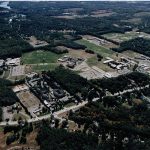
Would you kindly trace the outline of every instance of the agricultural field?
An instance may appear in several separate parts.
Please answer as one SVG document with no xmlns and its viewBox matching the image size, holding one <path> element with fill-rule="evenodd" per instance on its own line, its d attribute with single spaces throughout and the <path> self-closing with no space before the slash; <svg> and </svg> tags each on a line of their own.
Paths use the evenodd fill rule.
<svg viewBox="0 0 150 150">
<path fill-rule="evenodd" d="M 104 36 L 104 37 L 112 40 L 120 43 L 124 41 L 130 40 L 138 37 L 141 37 L 150 39 L 150 35 L 146 33 L 142 32 L 137 32 L 133 31 L 131 32 L 126 32 L 125 34 L 117 33 L 110 33 L 102 35 Z"/>
<path fill-rule="evenodd" d="M 59 55 L 49 51 L 45 51 L 39 50 L 37 51 L 35 51 L 23 54 L 22 59 L 22 63 L 25 64 L 33 64 L 48 63 L 56 63 L 58 58 L 59 58 L 63 55 Z"/>
</svg>

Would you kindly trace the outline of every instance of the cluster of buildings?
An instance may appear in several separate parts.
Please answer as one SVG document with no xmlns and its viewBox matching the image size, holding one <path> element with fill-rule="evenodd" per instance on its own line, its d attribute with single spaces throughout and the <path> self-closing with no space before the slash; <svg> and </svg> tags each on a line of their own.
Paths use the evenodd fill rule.
<svg viewBox="0 0 150 150">
<path fill-rule="evenodd" d="M 137 71 L 147 74 L 149 74 L 150 76 L 150 66 L 147 64 L 140 64 L 137 69 Z"/>
<path fill-rule="evenodd" d="M 7 58 L 6 60 L 2 59 L 0 59 L 0 69 L 1 71 L 6 70 L 10 67 L 17 66 L 19 66 L 21 62 L 21 59 L 19 58 Z"/>
<path fill-rule="evenodd" d="M 58 59 L 58 60 L 62 65 L 67 66 L 67 67 L 72 69 L 83 62 L 85 60 L 82 58 L 76 58 L 69 56 L 65 56 L 67 55 L 63 56 L 63 57 Z"/>
<path fill-rule="evenodd" d="M 27 75 L 26 82 L 30 90 L 30 91 L 34 93 L 36 97 L 38 97 L 43 104 L 51 111 L 53 111 L 57 109 L 57 108 L 61 108 L 63 105 L 63 104 L 68 102 L 70 97 L 69 93 L 62 89 L 60 85 L 48 76 L 45 74 L 41 75 L 34 73 L 33 75 L 31 74 Z"/>
<path fill-rule="evenodd" d="M 137 57 L 136 55 L 135 60 L 139 62 L 138 64 L 137 71 L 147 74 L 149 74 L 150 76 L 150 58 L 146 56 L 142 55 L 138 56 Z"/>
<path fill-rule="evenodd" d="M 130 65 L 137 64 L 135 62 L 127 58 L 123 57 L 120 58 L 120 61 L 112 59 L 113 58 L 108 57 L 107 56 L 105 61 L 103 61 L 103 63 L 108 65 L 110 68 L 120 70 L 126 69 L 130 67 L 132 66 Z"/>
</svg>

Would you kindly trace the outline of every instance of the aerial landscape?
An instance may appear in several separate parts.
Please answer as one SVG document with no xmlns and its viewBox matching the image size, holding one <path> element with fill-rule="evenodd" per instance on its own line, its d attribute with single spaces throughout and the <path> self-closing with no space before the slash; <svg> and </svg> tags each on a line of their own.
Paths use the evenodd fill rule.
<svg viewBox="0 0 150 150">
<path fill-rule="evenodd" d="M 150 150 L 150 47 L 150 1 L 144 1 L 80 1 L 0 1 L 0 150 Z"/>
</svg>

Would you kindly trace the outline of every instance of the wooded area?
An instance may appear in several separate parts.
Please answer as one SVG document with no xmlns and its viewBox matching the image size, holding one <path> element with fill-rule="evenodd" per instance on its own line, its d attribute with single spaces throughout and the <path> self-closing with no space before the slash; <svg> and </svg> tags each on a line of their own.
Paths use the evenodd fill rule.
<svg viewBox="0 0 150 150">
<path fill-rule="evenodd" d="M 0 79 L 0 106 L 8 106 L 14 104 L 18 99 L 16 95 L 12 90 L 10 86 L 13 84 L 9 81 L 4 79 Z"/>
<path fill-rule="evenodd" d="M 148 39 L 141 38 L 137 38 L 127 41 L 121 43 L 119 48 L 118 49 L 116 48 L 112 49 L 118 52 L 122 52 L 126 50 L 132 50 L 139 53 L 143 54 L 147 56 L 150 56 L 150 40 Z"/>
</svg>

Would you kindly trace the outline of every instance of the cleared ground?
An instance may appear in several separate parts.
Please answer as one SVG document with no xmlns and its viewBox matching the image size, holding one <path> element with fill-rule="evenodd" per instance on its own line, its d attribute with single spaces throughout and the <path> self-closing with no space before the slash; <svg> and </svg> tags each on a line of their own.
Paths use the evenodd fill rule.
<svg viewBox="0 0 150 150">
<path fill-rule="evenodd" d="M 23 91 L 17 94 L 17 95 L 20 100 L 21 103 L 26 107 L 33 117 L 37 115 L 33 114 L 35 113 L 33 112 L 39 109 L 39 105 L 41 104 L 38 98 L 35 96 L 29 91 Z"/>
<path fill-rule="evenodd" d="M 104 37 L 110 39 L 114 41 L 116 41 L 120 43 L 124 41 L 125 41 L 139 37 L 147 38 L 150 39 L 150 35 L 146 33 L 140 32 L 130 31 L 132 32 L 126 32 L 125 34 L 117 33 L 108 33 L 103 35 Z"/>
<path fill-rule="evenodd" d="M 127 51 L 122 52 L 122 54 L 126 55 L 126 56 L 134 58 L 135 57 L 140 56 L 142 55 L 138 53 L 131 50 L 127 50 Z"/>
<path fill-rule="evenodd" d="M 95 44 L 95 45 L 104 47 L 108 49 L 112 48 L 116 48 L 119 46 L 114 44 L 114 43 L 108 41 L 94 36 L 89 35 L 85 35 L 81 37 L 85 40 L 86 40 L 91 43 Z"/>
<path fill-rule="evenodd" d="M 93 66 L 97 66 L 97 67 L 102 69 L 103 70 L 107 72 L 114 71 L 114 69 L 110 68 L 108 65 L 104 64 L 103 65 L 104 58 L 102 61 L 98 61 L 97 57 L 95 56 L 93 57 L 92 57 L 87 60 L 87 64 L 91 67 Z"/>
<path fill-rule="evenodd" d="M 44 41 L 36 40 L 38 39 L 34 36 L 29 37 L 29 40 L 26 41 L 32 46 L 36 48 L 36 47 L 40 47 L 48 45 L 48 43 Z"/>
<path fill-rule="evenodd" d="M 83 50 L 77 50 L 69 48 L 68 49 L 68 54 L 66 55 L 69 55 L 73 57 L 78 57 L 86 59 L 90 58 L 94 56 L 94 54 L 91 54 L 87 53 Z"/>
</svg>

